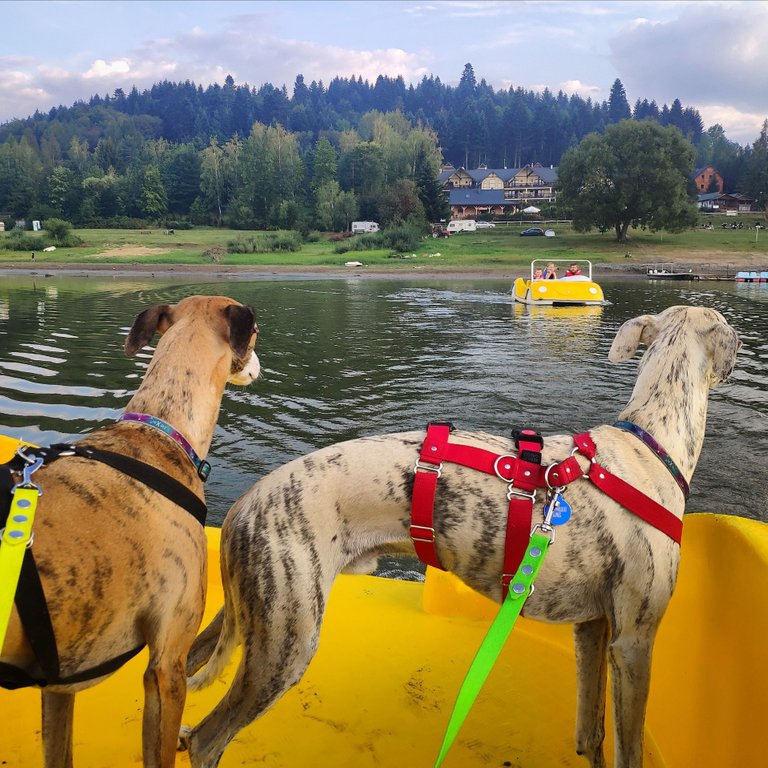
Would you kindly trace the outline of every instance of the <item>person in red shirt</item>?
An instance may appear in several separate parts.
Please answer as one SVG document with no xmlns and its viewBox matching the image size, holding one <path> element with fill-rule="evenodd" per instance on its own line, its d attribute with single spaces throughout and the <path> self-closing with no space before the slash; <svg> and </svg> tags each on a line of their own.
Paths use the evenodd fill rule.
<svg viewBox="0 0 768 768">
<path fill-rule="evenodd" d="M 573 276 L 580 276 L 582 273 L 580 268 L 577 263 L 572 263 L 566 273 L 566 277 Z"/>
</svg>

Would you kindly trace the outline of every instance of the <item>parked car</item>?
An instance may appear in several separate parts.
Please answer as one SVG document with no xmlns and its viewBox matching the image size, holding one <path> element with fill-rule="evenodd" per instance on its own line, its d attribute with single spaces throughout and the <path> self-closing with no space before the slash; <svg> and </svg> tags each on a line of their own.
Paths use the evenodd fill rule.
<svg viewBox="0 0 768 768">
<path fill-rule="evenodd" d="M 536 227 L 532 227 L 524 230 L 520 234 L 520 236 L 544 236 L 545 234 L 544 229 Z"/>
<path fill-rule="evenodd" d="M 484 221 L 477 221 L 476 224 L 476 229 L 493 228 L 495 228 L 496 225 L 492 222 Z"/>
</svg>

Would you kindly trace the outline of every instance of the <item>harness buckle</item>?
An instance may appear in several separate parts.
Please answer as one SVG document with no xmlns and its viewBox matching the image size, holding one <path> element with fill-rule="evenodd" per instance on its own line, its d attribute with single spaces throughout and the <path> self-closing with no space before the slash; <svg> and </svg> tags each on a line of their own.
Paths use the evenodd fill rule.
<svg viewBox="0 0 768 768">
<path fill-rule="evenodd" d="M 410 536 L 412 540 L 428 543 L 434 543 L 435 539 L 435 531 L 434 527 L 423 525 L 412 524 L 409 529 Z M 429 532 L 429 538 L 422 536 L 418 536 L 414 534 L 414 530 L 418 530 L 420 532 Z"/>
<path fill-rule="evenodd" d="M 414 473 L 416 473 L 420 470 L 427 472 L 434 472 L 439 479 L 442 472 L 443 462 L 437 465 L 431 464 L 424 462 L 420 459 L 417 459 L 413 469 Z"/>
<path fill-rule="evenodd" d="M 535 489 L 530 492 L 515 488 L 511 481 L 508 486 L 507 494 L 506 496 L 508 501 L 511 501 L 513 497 L 529 499 L 533 502 L 535 502 L 537 493 Z"/>
<path fill-rule="evenodd" d="M 455 430 L 455 426 L 451 421 L 447 420 L 434 420 L 428 422 L 427 427 L 438 426 L 444 426 L 448 427 L 450 434 Z"/>
<path fill-rule="evenodd" d="M 541 464 L 541 454 L 544 444 L 543 437 L 536 431 L 529 429 L 513 429 L 510 434 L 519 453 L 519 458 L 523 461 L 534 464 Z M 537 446 L 539 450 L 520 449 L 520 442 L 532 443 Z"/>
</svg>

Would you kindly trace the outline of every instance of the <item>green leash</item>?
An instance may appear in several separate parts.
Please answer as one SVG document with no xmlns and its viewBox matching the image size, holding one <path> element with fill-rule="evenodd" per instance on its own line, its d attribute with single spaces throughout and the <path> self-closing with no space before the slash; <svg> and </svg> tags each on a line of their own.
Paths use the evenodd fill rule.
<svg viewBox="0 0 768 768">
<path fill-rule="evenodd" d="M 531 537 L 523 559 L 514 577 L 510 583 L 508 594 L 490 627 L 469 669 L 460 689 L 450 717 L 439 753 L 435 763 L 435 768 L 439 768 L 453 743 L 480 690 L 487 678 L 520 614 L 526 600 L 532 590 L 532 586 L 551 543 L 550 536 L 534 531 Z"/>
</svg>

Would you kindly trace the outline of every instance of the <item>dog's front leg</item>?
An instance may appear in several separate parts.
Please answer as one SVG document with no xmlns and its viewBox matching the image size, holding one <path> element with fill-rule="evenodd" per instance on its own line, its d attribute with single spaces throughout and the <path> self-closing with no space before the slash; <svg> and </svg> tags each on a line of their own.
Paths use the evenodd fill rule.
<svg viewBox="0 0 768 768">
<path fill-rule="evenodd" d="M 649 693 L 652 650 L 656 628 L 645 627 L 637 630 L 638 634 L 620 635 L 611 642 L 609 654 L 610 659 L 615 729 L 615 768 L 643 768 L 643 736 L 646 706 Z"/>
<path fill-rule="evenodd" d="M 588 760 L 591 768 L 605 768 L 603 745 L 605 734 L 605 718 L 607 671 L 607 651 L 609 635 L 609 625 L 607 619 L 602 618 L 574 625 L 574 630 L 577 682 L 576 752 Z"/>
<path fill-rule="evenodd" d="M 143 717 L 143 759 L 145 768 L 174 768 L 178 738 L 186 695 L 186 659 L 177 656 L 173 659 L 155 659 L 151 656 L 149 665 L 144 675 L 145 703 Z"/>
<path fill-rule="evenodd" d="M 54 692 L 42 690 L 42 730 L 45 768 L 72 768 L 73 764 L 72 744 L 74 705 L 75 694 Z"/>
</svg>

